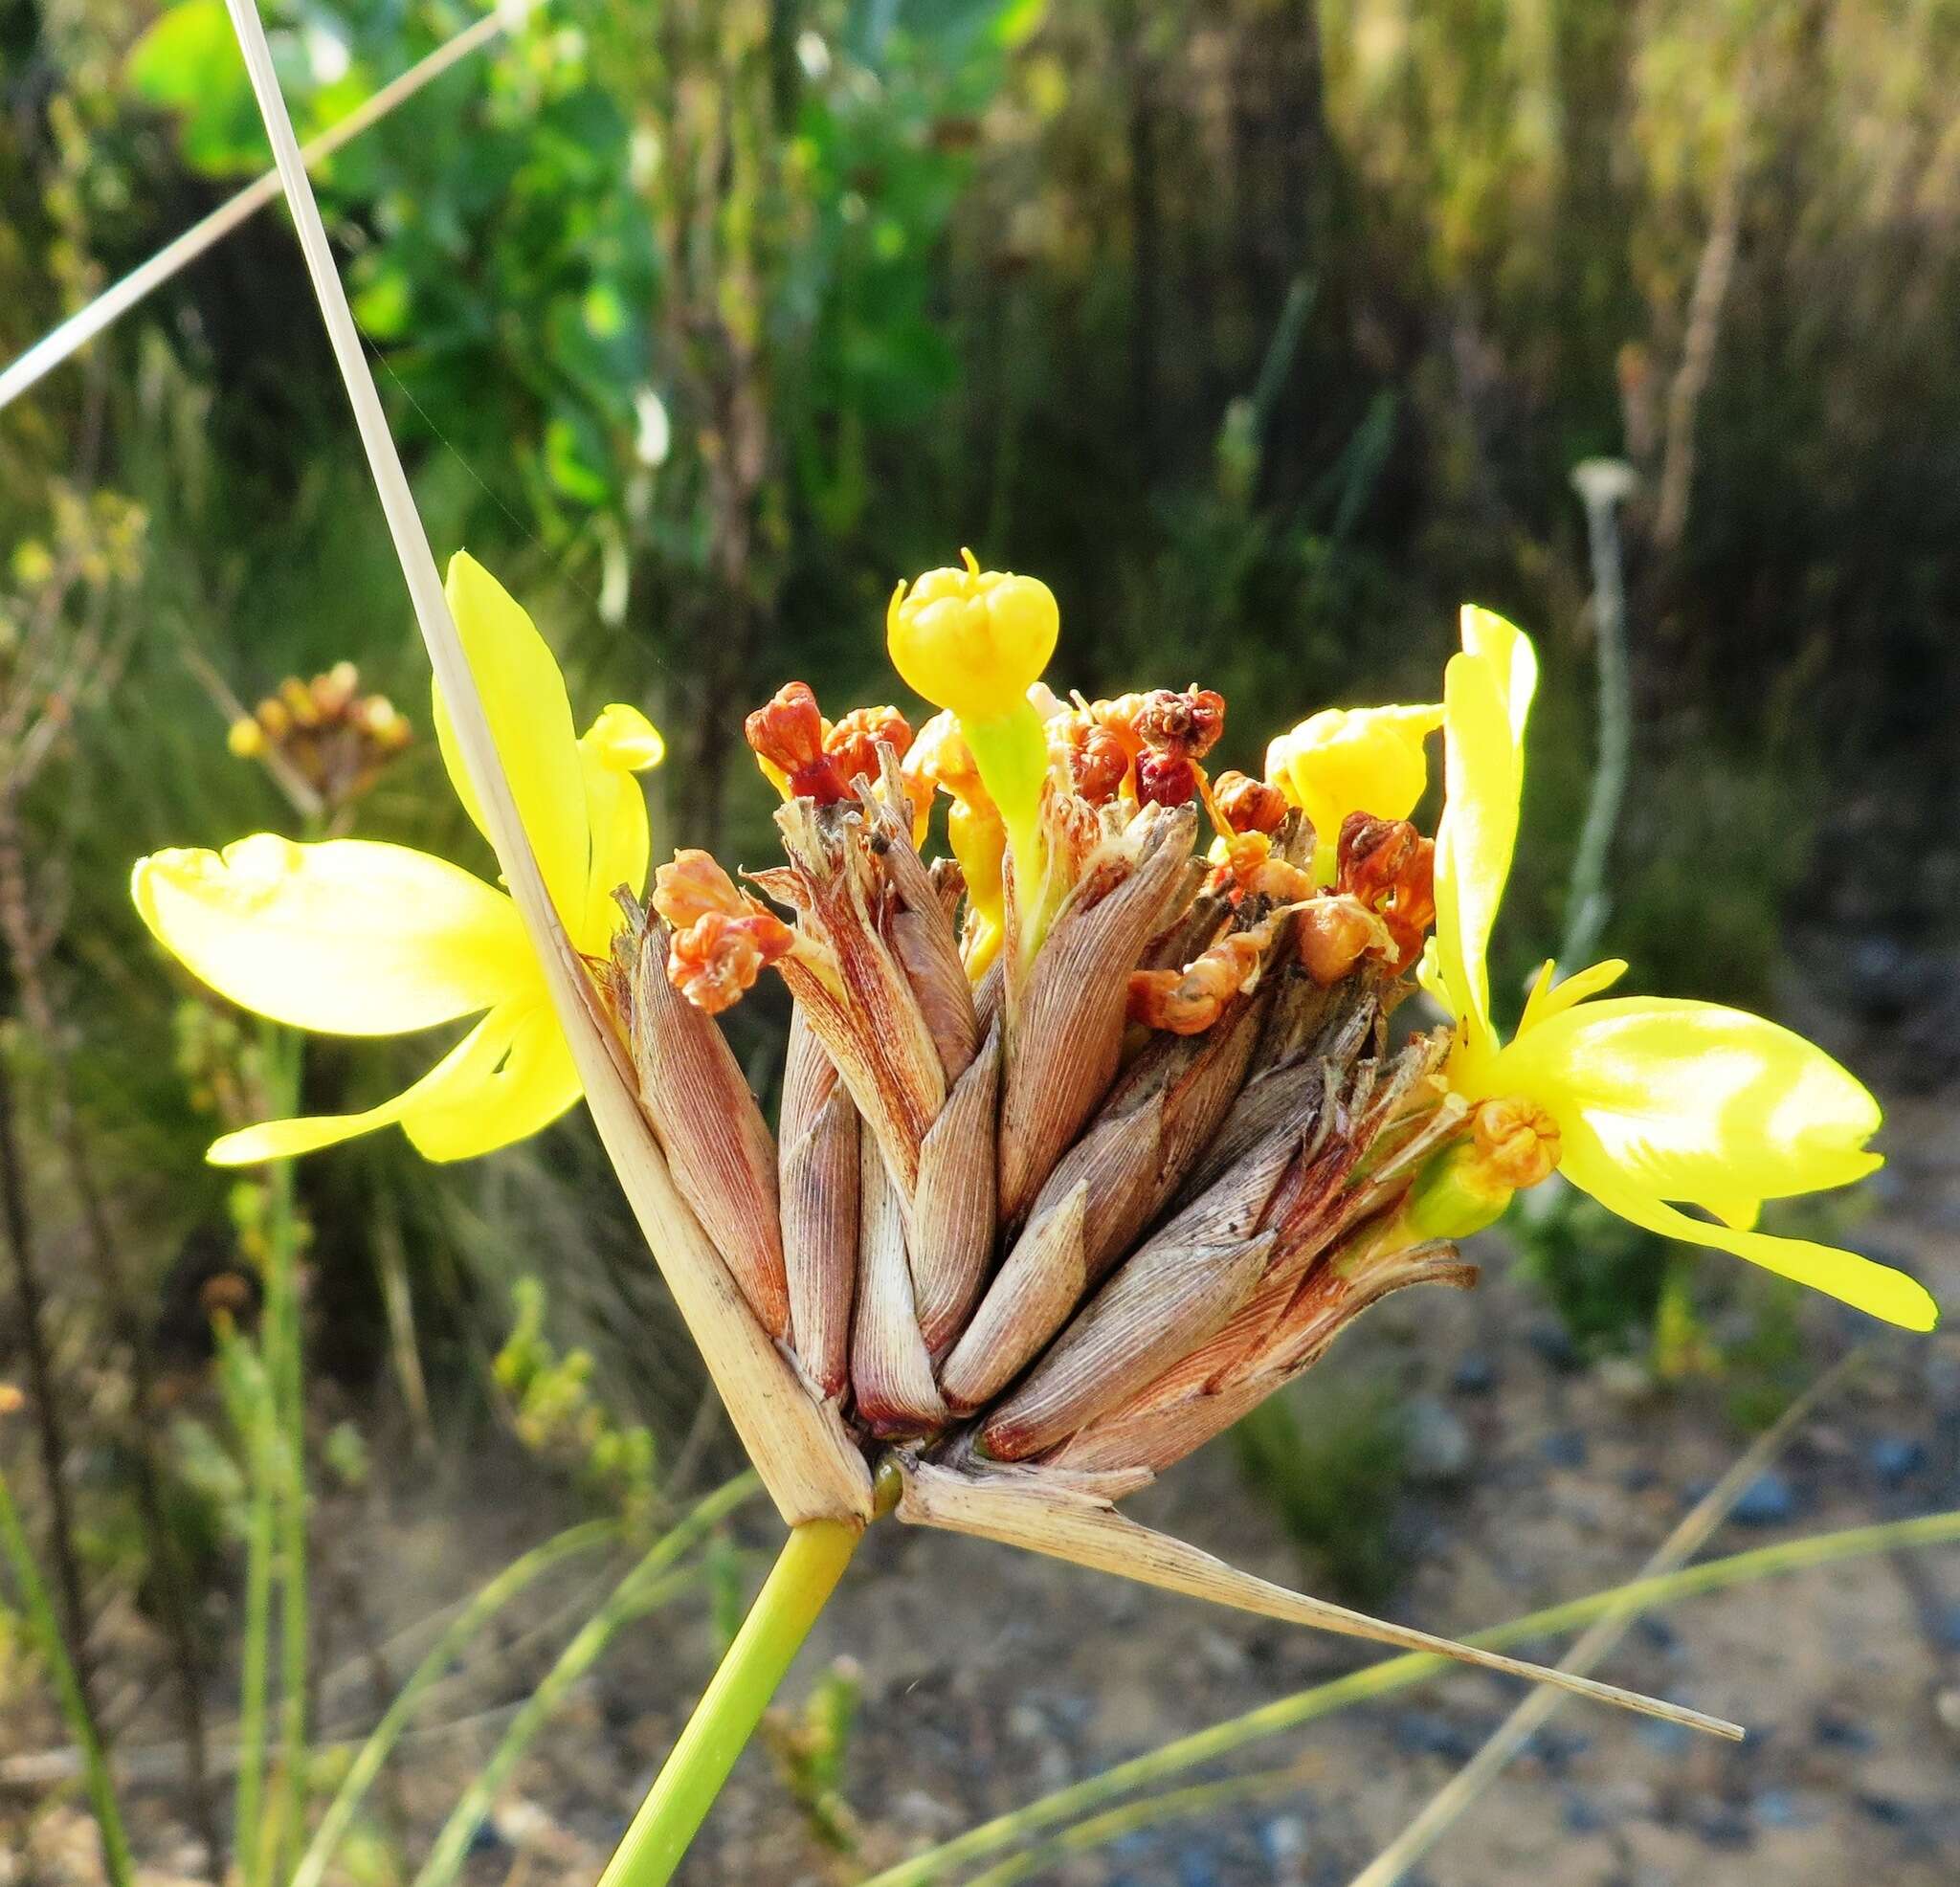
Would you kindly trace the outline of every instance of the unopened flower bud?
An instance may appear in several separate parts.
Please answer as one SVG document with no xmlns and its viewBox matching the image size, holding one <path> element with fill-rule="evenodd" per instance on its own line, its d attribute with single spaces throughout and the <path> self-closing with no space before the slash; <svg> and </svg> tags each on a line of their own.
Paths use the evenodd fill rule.
<svg viewBox="0 0 1960 1887">
<path fill-rule="evenodd" d="M 240 759 L 254 759 L 262 755 L 266 747 L 265 732 L 257 720 L 250 717 L 241 717 L 231 723 L 227 732 L 227 745 L 233 755 Z"/>
<path fill-rule="evenodd" d="M 984 722 L 1001 720 L 1025 703 L 1028 688 L 1038 679 L 1053 654 L 1058 635 L 1058 610 L 1053 594 L 1039 579 L 981 569 L 970 551 L 963 551 L 965 567 L 926 571 L 909 589 L 902 583 L 892 596 L 887 614 L 887 646 L 893 664 L 908 685 L 936 705 L 949 709 L 964 720 Z"/>
<path fill-rule="evenodd" d="M 1442 722 L 1439 705 L 1349 710 L 1329 709 L 1313 716 L 1272 743 L 1266 756 L 1266 778 L 1312 822 L 1317 841 L 1317 872 L 1325 883 L 1332 880 L 1338 836 L 1347 815 L 1359 810 L 1392 821 L 1408 817 L 1428 784 L 1423 739 Z"/>
</svg>

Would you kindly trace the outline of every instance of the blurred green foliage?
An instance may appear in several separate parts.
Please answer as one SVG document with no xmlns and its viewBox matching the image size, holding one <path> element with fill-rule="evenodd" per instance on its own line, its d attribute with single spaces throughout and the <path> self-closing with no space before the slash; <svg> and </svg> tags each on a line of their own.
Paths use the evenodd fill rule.
<svg viewBox="0 0 1960 1887">
<path fill-rule="evenodd" d="M 1928 856 L 1951 843 L 1960 595 L 1960 5 L 1951 0 L 546 0 L 523 25 L 332 160 L 320 185 L 438 550 L 468 543 L 529 601 L 589 697 L 640 699 L 674 738 L 654 788 L 661 838 L 763 856 L 770 804 L 738 740 L 741 712 L 792 674 L 837 708 L 891 692 L 877 628 L 891 583 L 959 547 L 1046 576 L 1065 610 L 1058 676 L 1090 691 L 1197 679 L 1234 702 L 1222 760 L 1251 766 L 1282 725 L 1326 702 L 1431 698 L 1463 596 L 1503 607 L 1539 634 L 1547 667 L 1519 871 L 1498 944 L 1501 1007 L 1554 939 L 1592 750 L 1583 524 L 1567 475 L 1581 456 L 1624 455 L 1643 479 L 1626 521 L 1637 742 L 1606 934 L 1640 987 L 1772 1005 L 1792 919 L 1942 924 Z M 245 699 L 349 656 L 426 731 L 423 664 L 290 237 L 277 212 L 260 217 L 0 419 L 0 544 L 45 538 L 59 485 L 124 493 L 151 521 L 116 695 L 77 716 L 30 808 L 66 918 L 55 965 L 92 1133 L 146 1268 L 224 1200 L 197 1160 L 212 1128 L 171 1055 L 180 984 L 141 935 L 122 890 L 132 855 L 292 822 L 261 770 L 232 759 L 199 661 Z M 177 231 L 264 159 L 218 0 L 6 0 L 0 7 L 0 352 L 10 355 Z M 688 1422 L 698 1383 L 587 1138 L 571 1123 L 538 1147 L 434 1179 L 390 1138 L 309 1164 L 304 1179 L 326 1366 L 357 1372 L 388 1351 L 373 1253 L 380 1200 L 409 1262 L 417 1337 L 436 1367 L 482 1380 L 512 1283 L 551 1251 L 553 1342 L 592 1353 L 595 1382 L 628 1378 L 663 1432 Z M 265 9 L 302 130 L 317 130 L 476 16 L 460 0 L 280 0 Z M 362 808 L 362 832 L 488 864 L 422 741 Z M 388 1046 L 311 1055 L 306 1105 L 359 1106 L 406 1072 Z M 781 1020 L 764 1001 L 737 1012 L 746 1059 Z"/>
</svg>

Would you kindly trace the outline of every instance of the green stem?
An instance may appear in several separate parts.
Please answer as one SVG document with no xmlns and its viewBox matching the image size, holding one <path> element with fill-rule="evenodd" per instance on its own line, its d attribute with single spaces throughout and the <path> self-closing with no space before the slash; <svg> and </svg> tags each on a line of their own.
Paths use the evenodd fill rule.
<svg viewBox="0 0 1960 1887">
<path fill-rule="evenodd" d="M 224 1320 L 218 1329 L 220 1377 L 229 1421 L 245 1449 L 250 1503 L 247 1524 L 245 1597 L 239 1711 L 239 1756 L 234 1793 L 234 1850 L 246 1887 L 255 1887 L 263 1877 L 265 1862 L 261 1825 L 267 1738 L 271 1624 L 277 1522 L 277 1410 L 260 1359 Z"/>
<path fill-rule="evenodd" d="M 851 1522 L 820 1519 L 794 1526 L 773 1570 L 600 1880 L 599 1887 L 665 1887 L 856 1549 L 862 1529 Z"/>
<path fill-rule="evenodd" d="M 1018 932 L 1015 963 L 1024 976 L 1052 920 L 1047 848 L 1040 816 L 1041 792 L 1048 766 L 1046 735 L 1033 704 L 1023 700 L 1007 714 L 994 721 L 961 721 L 961 730 L 988 792 L 1002 817 L 1013 872 Z"/>
<path fill-rule="evenodd" d="M 265 1336 L 262 1343 L 275 1417 L 278 1495 L 281 1665 L 279 1760 L 280 1798 L 278 1810 L 276 1850 L 280 1858 L 279 1876 L 303 1835 L 307 1787 L 307 1708 L 309 1681 L 308 1544 L 303 1344 L 299 1272 L 301 1230 L 295 1200 L 292 1162 L 278 1161 L 268 1174 Z M 298 1112 L 303 1038 L 292 1032 L 268 1028 L 265 1036 L 268 1099 L 275 1117 Z"/>
<path fill-rule="evenodd" d="M 128 1887 L 133 1874 L 131 1856 L 104 1752 L 48 1591 L 33 1558 L 4 1474 L 0 1474 L 0 1538 L 19 1587 L 24 1611 L 56 1688 L 62 1711 L 81 1757 L 91 1806 L 99 1830 L 106 1875 L 113 1887 Z"/>
</svg>

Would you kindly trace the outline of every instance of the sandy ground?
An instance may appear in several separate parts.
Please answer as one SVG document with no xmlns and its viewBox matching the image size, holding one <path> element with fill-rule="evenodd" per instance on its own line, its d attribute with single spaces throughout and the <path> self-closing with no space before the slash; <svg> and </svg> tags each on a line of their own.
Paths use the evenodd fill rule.
<svg viewBox="0 0 1960 1887">
<path fill-rule="evenodd" d="M 1739 1748 L 1584 1704 L 1570 1704 L 1411 1878 L 1447 1887 L 1537 1878 L 1551 1887 L 1837 1887 L 1864 1876 L 1897 1887 L 1948 1887 L 1960 1876 L 1960 1548 L 1857 1562 L 1690 1603 L 1633 1631 L 1601 1674 L 1747 1722 Z M 831 1659 L 854 1660 L 864 1694 L 842 1781 L 859 1840 L 853 1862 L 815 1846 L 765 1751 L 750 1750 L 679 1878 L 696 1886 L 843 1882 L 1121 1759 L 1358 1666 L 1363 1648 L 1119 1584 L 991 1545 L 878 1527 L 789 1686 L 793 1703 Z M 1576 1368 L 1495 1247 L 1481 1290 L 1404 1297 L 1365 1321 L 1335 1366 L 1424 1399 L 1432 1425 L 1468 1443 L 1467 1460 L 1411 1488 L 1394 1526 L 1406 1574 L 1386 1609 L 1426 1628 L 1461 1632 L 1628 1578 L 1745 1443 L 1713 1387 L 1642 1395 L 1621 1368 Z M 1200 1887 L 1347 1882 L 1476 1748 L 1519 1694 L 1501 1680 L 1459 1672 L 1257 1746 L 1238 1766 L 1303 1765 L 1286 1794 L 1136 1833 L 1031 1876 L 1079 1887 Z M 469 1864 L 471 1887 L 589 1881 L 711 1667 L 713 1644 L 697 1603 L 634 1629 L 523 1765 Z M 551 1524 L 557 1497 L 520 1462 L 493 1454 L 426 1472 L 383 1472 L 374 1491 L 328 1506 L 321 1526 L 340 1597 L 325 1608 L 328 1720 L 359 1724 L 380 1676 L 358 1654 L 463 1592 Z M 1726 1553 L 1789 1536 L 1960 1505 L 1960 1335 L 1880 1337 L 1867 1365 L 1821 1411 L 1707 1550 Z M 1960 1151 L 1946 1099 L 1895 1107 L 1880 1208 L 1860 1241 L 1904 1255 L 1949 1303 L 1960 1302 Z M 377 1807 L 417 1857 L 547 1654 L 507 1634 L 503 1650 L 444 1694 L 434 1714 L 455 1726 L 423 1743 Z M 1268 1507 L 1245 1489 L 1229 1448 L 1214 1446 L 1137 1500 L 1133 1511 L 1277 1580 L 1312 1577 Z M 98 1878 L 87 1825 L 68 1803 L 0 1786 L 0 1887 L 76 1887 Z M 132 1747 L 167 1732 L 152 1652 L 129 1620 L 105 1623 Z M 138 1845 L 158 1880 L 203 1873 L 172 1789 L 135 1793 Z M 52 1717 L 19 1706 L 0 1729 L 0 1756 L 59 1743 Z M 1859 1322 L 1819 1302 L 1805 1310 L 1818 1357 L 1842 1353 Z M 758 1549 L 771 1537 L 759 1509 L 737 1530 Z M 552 1605 L 581 1604 L 576 1584 L 555 1587 Z M 544 1601 L 520 1622 L 550 1626 Z"/>
</svg>

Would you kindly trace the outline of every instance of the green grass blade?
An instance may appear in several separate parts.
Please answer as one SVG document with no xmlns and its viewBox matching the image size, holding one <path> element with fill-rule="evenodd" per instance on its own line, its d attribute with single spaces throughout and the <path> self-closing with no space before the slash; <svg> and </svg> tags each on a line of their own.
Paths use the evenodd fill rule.
<svg viewBox="0 0 1960 1887">
<path fill-rule="evenodd" d="M 540 1577 L 569 1559 L 618 1540 L 621 1532 L 616 1522 L 597 1520 L 568 1528 L 518 1558 L 481 1587 L 452 1621 L 401 1687 L 386 1713 L 359 1748 L 290 1880 L 289 1887 L 318 1887 L 372 1784 L 427 1694 L 489 1621 Z"/>
<path fill-rule="evenodd" d="M 130 1887 L 133 1876 L 131 1854 L 106 1759 L 91 1713 L 5 1477 L 0 1473 L 0 1539 L 19 1587 L 24 1611 L 54 1681 L 62 1712 L 82 1760 L 88 1796 L 99 1830 L 106 1876 L 112 1887 Z"/>
<path fill-rule="evenodd" d="M 548 1673 L 509 1723 L 487 1763 L 452 1811 L 412 1887 L 452 1887 L 475 1834 L 493 1808 L 500 1790 L 535 1736 L 571 1689 L 608 1648 L 618 1631 L 700 1576 L 695 1569 L 674 1572 L 675 1563 L 719 1521 L 761 1490 L 759 1476 L 747 1472 L 704 1498 L 625 1575 L 609 1597 L 568 1644 Z"/>
</svg>

